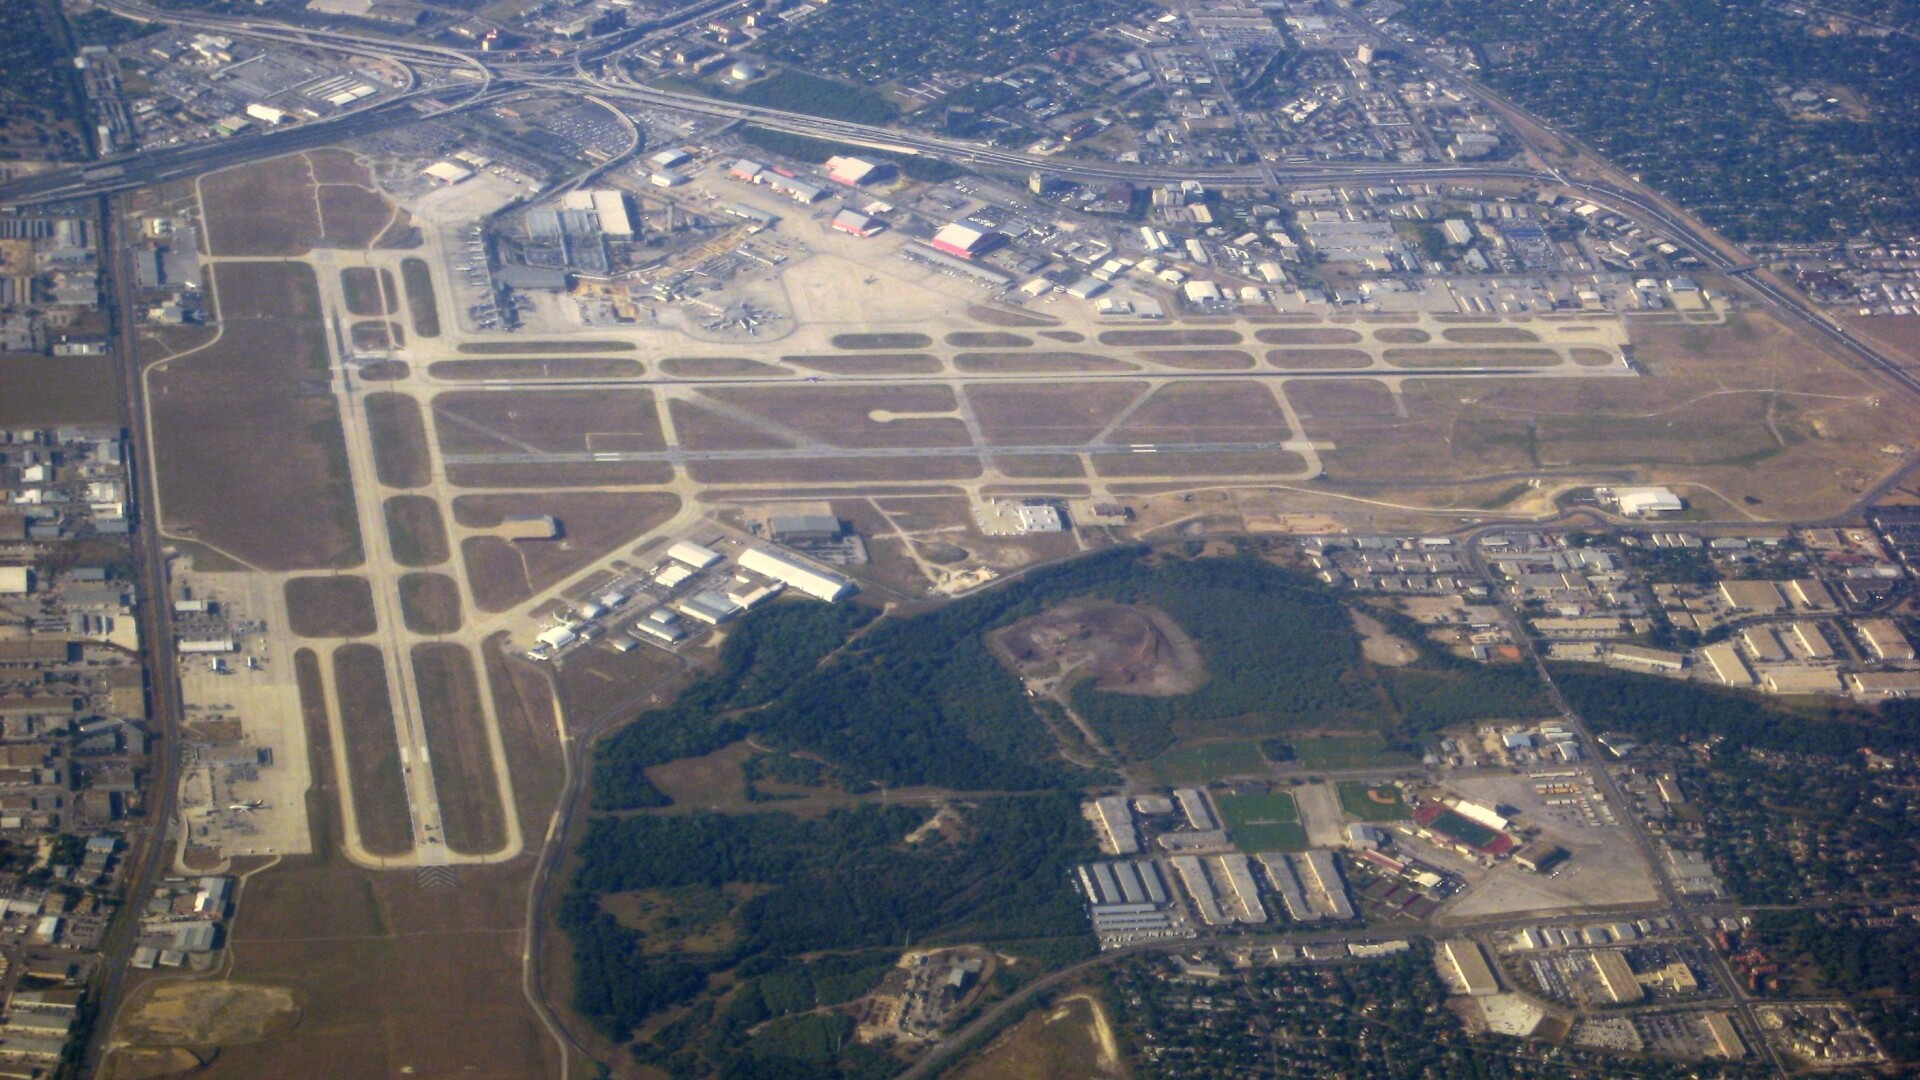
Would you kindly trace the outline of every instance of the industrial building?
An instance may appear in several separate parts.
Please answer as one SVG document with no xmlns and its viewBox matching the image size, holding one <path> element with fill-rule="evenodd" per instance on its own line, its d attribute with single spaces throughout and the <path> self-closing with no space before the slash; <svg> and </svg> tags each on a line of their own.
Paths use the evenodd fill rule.
<svg viewBox="0 0 1920 1080">
<path fill-rule="evenodd" d="M 971 260 L 995 247 L 1003 239 L 999 234 L 962 223 L 951 223 L 938 230 L 930 241 L 930 246 L 935 250 L 958 258 Z"/>
<path fill-rule="evenodd" d="M 720 591 L 706 590 L 679 601 L 679 611 L 689 617 L 709 625 L 718 625 L 737 615 L 744 609 Z"/>
<path fill-rule="evenodd" d="M 742 568 L 780 582 L 803 593 L 828 602 L 836 601 L 854 591 L 854 585 L 846 579 L 824 570 L 815 568 L 796 558 L 777 552 L 756 548 L 743 551 L 738 561 Z"/>
<path fill-rule="evenodd" d="M 799 544 L 837 541 L 843 536 L 844 528 L 839 518 L 830 515 L 805 514 L 801 515 L 772 515 L 768 521 L 768 534 L 775 542 L 785 544 Z"/>
<path fill-rule="evenodd" d="M 1646 517 L 1662 513 L 1678 512 L 1685 509 L 1685 504 L 1675 493 L 1664 487 L 1616 489 L 1613 496 L 1620 511 L 1625 516 Z"/>
<path fill-rule="evenodd" d="M 1138 838 L 1125 796 L 1108 796 L 1096 800 L 1091 804 L 1089 817 L 1097 826 L 1102 849 L 1110 854 L 1121 855 L 1133 854 L 1141 850 Z"/>
<path fill-rule="evenodd" d="M 1231 921 L 1220 908 L 1199 857 L 1189 855 L 1173 856 L 1169 861 L 1180 877 L 1194 903 L 1195 909 L 1202 921 L 1209 925 L 1216 926 L 1227 924 Z"/>
<path fill-rule="evenodd" d="M 1854 624 L 1863 644 L 1882 662 L 1912 661 L 1916 656 L 1915 649 L 1894 621 L 1887 618 L 1861 619 Z"/>
<path fill-rule="evenodd" d="M 1784 664 L 1763 669 L 1762 683 L 1768 691 L 1775 694 L 1837 693 L 1844 689 L 1839 675 L 1834 669 L 1796 664 Z"/>
<path fill-rule="evenodd" d="M 829 180 L 849 186 L 858 186 L 883 178 L 890 169 L 883 164 L 867 161 L 857 157 L 836 155 L 828 158 L 825 164 Z"/>
<path fill-rule="evenodd" d="M 1455 939 L 1443 943 L 1441 950 L 1441 971 L 1451 984 L 1470 996 L 1489 996 L 1499 992 L 1499 986 L 1479 945 L 1470 939 Z"/>
<path fill-rule="evenodd" d="M 1213 857 L 1210 862 L 1216 884 L 1216 894 L 1232 909 L 1234 918 L 1244 924 L 1258 924 L 1267 922 L 1267 914 L 1258 897 L 1258 890 L 1251 873 L 1249 857 L 1238 852 Z"/>
<path fill-rule="evenodd" d="M 714 565 L 722 560 L 720 553 L 702 545 L 688 541 L 680 541 L 668 548 L 667 557 L 694 570 L 702 570 Z"/>
<path fill-rule="evenodd" d="M 1171 898 L 1155 865 L 1148 861 L 1087 864 L 1076 869 L 1080 884 L 1088 900 L 1094 931 L 1101 936 L 1164 932 L 1173 928 L 1172 914 L 1168 909 Z"/>
<path fill-rule="evenodd" d="M 1762 580 L 1723 580 L 1719 585 L 1719 591 L 1728 606 L 1741 611 L 1773 612 L 1787 605 L 1785 600 L 1775 582 Z"/>
<path fill-rule="evenodd" d="M 1735 645 L 1730 642 L 1721 642 L 1703 649 L 1702 653 L 1708 664 L 1722 684 L 1734 687 L 1745 687 L 1754 685 L 1754 677 Z"/>
<path fill-rule="evenodd" d="M 1624 955 L 1613 949 L 1594 950 L 1589 956 L 1598 976 L 1602 990 L 1609 1002 L 1613 1004 L 1628 1004 L 1640 1001 L 1644 995 L 1644 989 L 1637 979 Z"/>
<path fill-rule="evenodd" d="M 837 231 L 863 238 L 871 237 L 885 230 L 888 226 L 883 220 L 849 208 L 843 208 L 830 220 L 830 227 Z"/>
</svg>

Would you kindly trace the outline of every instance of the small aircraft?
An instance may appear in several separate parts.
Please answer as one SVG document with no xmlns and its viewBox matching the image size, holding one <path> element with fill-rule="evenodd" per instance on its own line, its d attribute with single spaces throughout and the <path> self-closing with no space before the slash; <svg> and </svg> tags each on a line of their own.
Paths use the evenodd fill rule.
<svg viewBox="0 0 1920 1080">
<path fill-rule="evenodd" d="M 227 809 L 234 812 L 248 813 L 269 808 L 265 801 L 255 800 L 230 804 Z"/>
</svg>

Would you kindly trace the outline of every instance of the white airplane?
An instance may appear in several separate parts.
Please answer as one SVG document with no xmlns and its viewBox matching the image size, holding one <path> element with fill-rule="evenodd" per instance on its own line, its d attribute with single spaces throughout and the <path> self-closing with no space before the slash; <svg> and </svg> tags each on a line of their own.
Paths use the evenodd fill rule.
<svg viewBox="0 0 1920 1080">
<path fill-rule="evenodd" d="M 253 800 L 231 804 L 227 807 L 228 811 L 247 813 L 269 808 L 267 804 L 259 800 Z"/>
</svg>

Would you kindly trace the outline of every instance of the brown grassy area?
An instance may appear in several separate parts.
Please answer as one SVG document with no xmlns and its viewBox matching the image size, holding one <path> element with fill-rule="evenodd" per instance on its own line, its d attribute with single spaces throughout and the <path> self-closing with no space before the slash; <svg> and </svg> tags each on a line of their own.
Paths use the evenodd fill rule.
<svg viewBox="0 0 1920 1080">
<path fill-rule="evenodd" d="M 1574 347 L 1569 350 L 1569 355 L 1575 364 L 1587 367 L 1603 367 L 1612 365 L 1617 359 L 1615 354 L 1607 350 L 1582 347 Z"/>
<path fill-rule="evenodd" d="M 200 182 L 202 201 L 207 210 L 204 234 L 207 252 L 212 255 L 282 257 L 303 254 L 322 233 L 307 156 L 297 154 L 233 168 L 207 175 Z"/>
<path fill-rule="evenodd" d="M 403 620 L 408 630 L 422 635 L 442 635 L 458 632 L 463 622 L 459 590 L 455 581 L 444 574 L 429 572 L 413 572 L 402 575 L 398 584 Z"/>
<path fill-rule="evenodd" d="M 857 483 L 969 479 L 981 475 L 982 468 L 978 460 L 970 454 L 957 453 L 953 456 L 886 459 L 780 459 L 696 462 L 689 465 L 689 474 L 697 482 L 715 484 L 785 483 L 842 485 Z"/>
<path fill-rule="evenodd" d="M 165 528 L 188 538 L 205 541 L 267 570 L 351 566 L 362 560 L 339 414 L 326 385 L 328 360 L 313 271 L 302 263 L 225 264 L 209 269 L 223 323 L 223 336 L 213 346 L 154 368 L 149 379 L 151 410 Z"/>
<path fill-rule="evenodd" d="M 393 206 L 382 196 L 366 188 L 344 184 L 322 184 L 318 190 L 322 227 L 322 240 L 326 246 L 353 249 L 369 248 L 386 227 L 393 215 Z"/>
<path fill-rule="evenodd" d="M 1104 372 L 1138 370 L 1138 365 L 1114 358 L 1092 354 L 1064 351 L 1044 351 L 1031 353 L 962 353 L 953 358 L 958 371 L 991 373 Z"/>
<path fill-rule="evenodd" d="M 425 260 L 415 257 L 402 260 L 401 268 L 406 300 L 414 336 L 418 338 L 436 338 L 440 336 L 441 327 L 437 305 L 433 290 L 431 270 Z"/>
<path fill-rule="evenodd" d="M 1075 331 L 1055 330 L 1037 330 L 1038 336 L 1051 340 L 1074 344 L 1081 343 L 1086 340 L 1086 335 Z"/>
<path fill-rule="evenodd" d="M 456 889 L 422 889 L 414 873 L 361 870 L 339 852 L 340 822 L 324 710 L 306 710 L 314 785 L 307 796 L 315 854 L 287 857 L 247 881 L 245 902 L 231 923 L 231 979 L 291 989 L 300 1007 L 299 1024 L 266 1042 L 223 1046 L 198 1076 L 219 1080 L 312 1076 L 319 1061 L 329 1080 L 376 1080 L 406 1074 L 499 1080 L 558 1075 L 554 1050 L 520 993 L 521 928 L 529 859 L 494 867 L 462 867 Z M 502 720 L 524 813 L 543 824 L 552 807 L 555 767 L 550 716 L 530 724 L 527 711 L 545 708 L 542 697 L 503 695 Z M 304 703 L 319 700 L 319 671 L 310 651 L 295 656 Z"/>
<path fill-rule="evenodd" d="M 344 638 L 371 635 L 377 628 L 370 585 L 365 577 L 354 575 L 290 578 L 283 586 L 290 630 L 297 636 L 315 638 Z"/>
<path fill-rule="evenodd" d="M 635 352 L 637 347 L 633 342 L 600 340 L 534 340 L 530 341 L 489 341 L 460 343 L 457 347 L 458 352 L 475 355 L 506 356 L 529 354 L 571 354 L 605 352 Z"/>
<path fill-rule="evenodd" d="M 430 480 L 431 459 L 424 422 L 418 402 L 412 396 L 391 392 L 375 392 L 361 399 L 372 440 L 377 477 L 383 485 L 399 488 L 415 488 L 425 486 Z"/>
<path fill-rule="evenodd" d="M 1003 327 L 1040 327 L 1057 325 L 1058 321 L 1052 317 L 1028 312 L 1021 312 L 983 305 L 971 305 L 967 311 L 968 318 L 984 325 Z"/>
<path fill-rule="evenodd" d="M 362 643 L 339 646 L 334 652 L 335 681 L 348 755 L 348 766 L 359 833 L 364 847 L 376 855 L 397 855 L 412 850 L 411 823 L 383 657 L 379 648 Z"/>
<path fill-rule="evenodd" d="M 350 347 L 357 351 L 384 351 L 395 347 L 389 331 L 390 323 L 383 320 L 365 320 L 352 323 L 349 328 Z"/>
<path fill-rule="evenodd" d="M 918 353 L 867 353 L 852 355 L 804 355 L 782 356 L 783 362 L 826 373 L 848 375 L 895 374 L 933 374 L 943 369 L 940 360 L 933 355 Z"/>
<path fill-rule="evenodd" d="M 574 574 L 603 555 L 671 517 L 680 508 L 677 496 L 661 493 L 549 492 L 459 496 L 452 505 L 456 520 L 469 527 L 492 527 L 511 515 L 551 514 L 564 530 L 560 540 L 514 543 L 494 537 L 470 537 L 461 544 L 476 604 L 489 613 L 504 610 Z"/>
<path fill-rule="evenodd" d="M 743 358 L 717 357 L 698 358 L 669 358 L 659 362 L 662 372 L 673 377 L 691 379 L 748 376 L 779 376 L 791 373 L 774 365 Z"/>
<path fill-rule="evenodd" d="M 515 359 L 440 361 L 429 364 L 428 373 L 436 378 L 456 380 L 478 380 L 536 378 L 612 378 L 637 377 L 645 373 L 645 366 L 640 361 L 624 358 L 584 357 Z"/>
<path fill-rule="evenodd" d="M 557 800 L 563 778 L 557 743 L 557 720 L 553 708 L 553 695 L 544 670 L 507 652 L 508 637 L 504 632 L 490 637 L 480 648 L 488 686 L 493 697 L 523 835 L 530 837 L 541 836 Z M 626 679 L 621 687 L 630 691 L 642 683 L 637 679 Z"/>
<path fill-rule="evenodd" d="M 498 850 L 506 843 L 505 816 L 485 728 L 486 723 L 472 655 L 464 645 L 427 643 L 414 646 L 411 656 L 420 697 L 420 706 L 442 818 L 445 844 L 458 853 L 481 854 Z"/>
<path fill-rule="evenodd" d="M 1244 370 L 1255 366 L 1254 356 L 1244 351 L 1229 349 L 1191 349 L 1187 350 L 1154 350 L 1142 351 L 1139 355 L 1157 364 L 1188 370 L 1214 371 L 1219 370 Z"/>
<path fill-rule="evenodd" d="M 1186 329 L 1111 330 L 1100 333 L 1098 339 L 1103 345 L 1140 347 L 1163 346 L 1205 346 L 1236 345 L 1242 342 L 1242 335 L 1235 330 L 1192 328 Z"/>
<path fill-rule="evenodd" d="M 448 466 L 447 479 L 456 486 L 477 488 L 502 487 L 514 488 L 538 486 L 556 488 L 625 485 L 664 484 L 673 478 L 673 467 L 663 462 L 508 463 Z"/>
<path fill-rule="evenodd" d="M 1339 369 L 1356 369 L 1368 367 L 1373 363 L 1372 355 L 1359 349 L 1277 349 L 1266 351 L 1265 358 L 1267 363 L 1277 368 L 1292 370 Z"/>
<path fill-rule="evenodd" d="M 741 420 L 714 412 L 693 402 L 681 399 L 671 399 L 668 406 L 679 445 L 692 450 L 733 449 L 786 449 L 796 445 L 795 441 L 772 433 Z"/>
<path fill-rule="evenodd" d="M 1255 332 L 1255 339 L 1261 343 L 1273 345 L 1341 345 L 1358 343 L 1364 339 L 1358 331 L 1341 327 L 1305 327 L 1301 328 L 1263 328 Z"/>
<path fill-rule="evenodd" d="M 0 354 L 0 427 L 46 425 L 66 423 L 95 423 L 116 424 L 121 422 L 120 389 L 111 357 L 50 358 L 32 354 Z"/>
<path fill-rule="evenodd" d="M 1093 457 L 1095 470 L 1101 477 L 1149 477 L 1153 476 L 1198 477 L 1216 476 L 1249 477 L 1296 475 L 1306 467 L 1304 459 L 1290 451 L 1273 451 L 1183 452 L 1103 454 Z"/>
<path fill-rule="evenodd" d="M 1402 327 L 1383 327 L 1373 331 L 1374 339 L 1380 342 L 1391 344 L 1422 344 L 1431 341 L 1431 335 L 1426 331 L 1418 328 Z"/>
<path fill-rule="evenodd" d="M 358 369 L 358 374 L 362 380 L 370 382 L 399 381 L 411 376 L 411 366 L 405 361 L 386 360 L 363 364 Z M 398 324 L 388 324 L 396 329 Z"/>
<path fill-rule="evenodd" d="M 925 334 L 910 332 L 881 332 L 877 333 L 846 333 L 834 335 L 829 342 L 835 348 L 847 350 L 905 350 L 924 349 L 932 345 L 932 339 Z"/>
<path fill-rule="evenodd" d="M 1537 343 L 1542 339 L 1534 331 L 1519 327 L 1508 326 L 1474 327 L 1449 327 L 1442 330 L 1442 336 L 1445 341 L 1458 344 L 1500 344 Z"/>
<path fill-rule="evenodd" d="M 1045 479 L 1058 478 L 1080 478 L 1086 475 L 1085 469 L 1078 458 L 1064 455 L 1027 455 L 999 456 L 992 457 L 993 465 L 1003 474 L 1011 478 Z"/>
<path fill-rule="evenodd" d="M 340 285 L 348 312 L 357 316 L 380 316 L 389 314 L 380 278 L 383 272 L 373 267 L 358 266 L 343 268 L 339 273 Z"/>
<path fill-rule="evenodd" d="M 1383 351 L 1383 358 L 1394 366 L 1410 368 L 1483 367 L 1536 367 L 1553 366 L 1562 362 L 1559 354 L 1550 349 L 1532 348 L 1476 349 L 1434 347 L 1430 348 L 1390 348 Z"/>
<path fill-rule="evenodd" d="M 954 347 L 976 349 L 1020 348 L 1031 347 L 1034 343 L 1033 339 L 1024 335 L 997 331 L 982 332 L 976 331 L 964 331 L 945 334 L 945 342 Z"/>
<path fill-rule="evenodd" d="M 622 451 L 658 451 L 665 445 L 651 391 L 642 389 L 612 390 L 529 390 L 520 392 L 450 391 L 434 397 L 435 427 L 442 452 L 449 455 L 539 452 Z"/>
<path fill-rule="evenodd" d="M 1034 386 L 1024 385 L 969 384 L 965 388 L 987 441 L 996 445 L 1079 445 L 1090 441 L 1149 388 L 1146 382 L 1101 381 Z"/>
<path fill-rule="evenodd" d="M 307 152 L 306 156 L 314 179 L 323 184 L 334 183 L 365 185 L 370 184 L 370 178 L 365 166 L 350 153 L 343 150 L 329 148 Z"/>
<path fill-rule="evenodd" d="M 957 1080 L 1021 1080 L 1041 1076 L 1054 1080 L 1123 1080 L 1130 1075 L 1104 1013 L 1090 996 L 1077 995 L 1052 1008 L 1039 1008 L 972 1058 L 963 1062 L 951 1075 Z"/>
<path fill-rule="evenodd" d="M 1288 439 L 1293 433 L 1272 393 L 1263 385 L 1245 383 L 1177 382 L 1160 387 L 1111 435 L 1112 441 L 1126 443 L 1183 442 L 1268 442 Z"/>
<path fill-rule="evenodd" d="M 438 501 L 430 497 L 418 495 L 400 495 L 387 498 L 382 507 L 394 559 L 401 565 L 409 567 L 426 567 L 445 562 L 451 556 L 448 540 Z"/>
<path fill-rule="evenodd" d="M 1285 391 L 1297 413 L 1304 417 L 1359 416 L 1393 416 L 1396 410 L 1392 392 L 1385 384 L 1369 379 L 1330 379 L 1326 380 L 1300 380 L 1289 383 Z"/>
<path fill-rule="evenodd" d="M 964 422 L 956 417 L 909 417 L 884 421 L 873 418 L 876 412 L 912 413 L 951 412 L 957 407 L 953 392 L 945 386 L 852 387 L 816 385 L 810 386 L 727 387 L 702 389 L 701 395 L 764 419 L 777 430 L 784 428 L 801 432 L 831 446 L 870 448 L 895 447 L 958 447 L 971 445 Z"/>
</svg>

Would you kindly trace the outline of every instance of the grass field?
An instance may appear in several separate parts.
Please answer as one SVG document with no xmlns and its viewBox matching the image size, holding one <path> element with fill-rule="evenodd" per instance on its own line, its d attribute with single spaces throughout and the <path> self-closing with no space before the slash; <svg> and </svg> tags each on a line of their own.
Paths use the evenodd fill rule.
<svg viewBox="0 0 1920 1080">
<path fill-rule="evenodd" d="M 429 374 L 436 378 L 460 380 L 478 380 L 528 378 L 602 378 L 637 377 L 645 373 L 645 365 L 635 359 L 604 357 L 558 357 L 554 358 L 521 358 L 437 361 L 428 366 Z"/>
<path fill-rule="evenodd" d="M 829 342 L 834 348 L 846 350 L 903 350 L 924 349 L 932 344 L 931 338 L 924 334 L 907 332 L 879 333 L 846 333 L 834 335 Z"/>
<path fill-rule="evenodd" d="M 1353 817 L 1363 822 L 1383 822 L 1409 820 L 1411 811 L 1402 798 L 1398 788 L 1391 785 L 1372 785 L 1359 781 L 1342 781 L 1337 786 L 1338 796 L 1344 810 Z"/>
<path fill-rule="evenodd" d="M 379 316 L 388 314 L 381 276 L 387 272 L 371 267 L 346 267 L 339 272 L 340 283 L 348 313 L 358 316 Z"/>
<path fill-rule="evenodd" d="M 462 624 L 461 601 L 456 581 L 443 574 L 428 572 L 415 572 L 402 575 L 398 584 L 403 620 L 409 630 L 418 634 L 450 634 L 458 631 Z"/>
<path fill-rule="evenodd" d="M 1154 363 L 1184 370 L 1211 371 L 1246 370 L 1255 367 L 1254 357 L 1248 352 L 1236 349 L 1180 349 L 1176 350 L 1144 350 L 1137 355 Z"/>
<path fill-rule="evenodd" d="M 447 536 L 438 502 L 426 496 L 402 495 L 388 498 L 382 507 L 395 561 L 406 567 L 428 567 L 444 562 L 451 556 Z"/>
<path fill-rule="evenodd" d="M 425 260 L 410 256 L 402 261 L 401 270 L 405 293 L 414 336 L 418 338 L 438 338 L 441 332 L 440 318 L 433 290 L 431 270 Z"/>
<path fill-rule="evenodd" d="M 946 386 L 905 385 L 884 387 L 822 386 L 758 386 L 709 388 L 702 391 L 703 397 L 752 415 L 777 431 L 784 429 L 799 432 L 838 447 L 871 448 L 932 447 L 964 447 L 972 444 L 965 423 L 955 415 L 911 415 L 880 419 L 886 414 L 951 414 L 958 408 L 954 392 Z"/>
<path fill-rule="evenodd" d="M 1280 851 L 1299 851 L 1307 849 L 1307 836 L 1293 797 L 1283 791 L 1263 794 L 1218 795 L 1214 798 L 1230 837 L 1242 852 Z"/>
<path fill-rule="evenodd" d="M 960 348 L 984 348 L 989 349 L 1031 347 L 1035 340 L 1024 335 L 998 331 L 979 332 L 975 331 L 963 331 L 946 334 L 944 339 L 947 344 Z"/>
<path fill-rule="evenodd" d="M 290 631 L 301 637 L 324 638 L 360 637 L 374 633 L 377 627 L 370 585 L 366 578 L 354 575 L 289 578 L 284 587 Z"/>
<path fill-rule="evenodd" d="M 536 340 L 508 342 L 495 341 L 462 343 L 457 346 L 457 352 L 475 355 L 508 356 L 532 354 L 572 354 L 602 352 L 634 351 L 638 348 L 634 343 L 623 341 Z"/>
<path fill-rule="evenodd" d="M 875 352 L 869 353 L 782 356 L 783 362 L 831 374 L 865 375 L 874 374 L 932 374 L 942 370 L 941 361 L 933 355 L 921 353 L 896 353 Z"/>
<path fill-rule="evenodd" d="M 529 452 L 658 451 L 665 445 L 651 390 L 618 389 L 505 392 L 457 390 L 439 394 L 432 400 L 437 435 L 442 452 L 451 455 Z"/>
<path fill-rule="evenodd" d="M 326 246 L 356 249 L 370 248 L 384 230 L 393 215 L 393 208 L 384 197 L 373 191 L 349 184 L 323 184 L 316 190 L 320 208 L 323 240 Z"/>
<path fill-rule="evenodd" d="M 1255 333 L 1255 340 L 1263 344 L 1278 345 L 1341 345 L 1360 343 L 1364 338 L 1357 330 L 1341 327 L 1316 327 L 1282 328 L 1275 327 L 1259 329 Z"/>
<path fill-rule="evenodd" d="M 1103 1009 L 1089 996 L 1077 995 L 1052 1008 L 1036 1010 L 952 1073 L 954 1080 L 1027 1080 L 1044 1076 L 1050 1080 L 1120 1080 L 1131 1075 L 1117 1052 L 1117 1045 Z"/>
<path fill-rule="evenodd" d="M 412 831 L 383 656 L 373 645 L 351 644 L 338 647 L 334 653 L 336 691 L 347 748 L 347 762 L 360 838 L 368 851 L 377 855 L 398 855 L 412 850 Z"/>
<path fill-rule="evenodd" d="M 1560 355 L 1552 349 L 1523 347 L 1492 349 L 1433 347 L 1423 348 L 1385 348 L 1382 355 L 1387 362 L 1395 367 L 1416 368 L 1486 367 L 1542 367 L 1558 365 L 1561 361 Z"/>
<path fill-rule="evenodd" d="M 120 389 L 111 357 L 48 358 L 34 354 L 0 354 L 0 427 L 95 423 L 116 424 L 121 422 Z"/>
<path fill-rule="evenodd" d="M 430 458 L 425 427 L 418 402 L 410 396 L 391 392 L 376 392 L 365 396 L 362 401 L 373 444 L 376 471 L 379 481 L 386 486 L 398 488 L 414 488 L 426 485 L 430 479 Z"/>
<path fill-rule="evenodd" d="M 511 515 L 550 514 L 559 520 L 565 536 L 565 542 L 540 541 L 515 544 L 496 537 L 469 537 L 461 543 L 476 604 L 488 612 L 503 610 L 555 584 L 594 561 L 602 555 L 672 516 L 680 506 L 674 495 L 649 493 L 550 492 L 540 493 L 459 496 L 452 505 L 456 520 L 471 528 L 490 528 Z"/>
<path fill-rule="evenodd" d="M 1227 329 L 1197 329 L 1112 330 L 1103 332 L 1097 337 L 1101 344 L 1112 346 L 1202 346 L 1239 345 L 1243 339 L 1239 332 Z"/>
<path fill-rule="evenodd" d="M 1384 736 L 1376 733 L 1344 736 L 1318 736 L 1293 739 L 1290 743 L 1301 765 L 1309 769 L 1339 769 L 1362 768 L 1377 765 L 1388 768 L 1418 763 L 1416 758 L 1404 752 L 1390 749 Z"/>
<path fill-rule="evenodd" d="M 466 646 L 436 643 L 416 645 L 411 652 L 432 768 L 443 817 L 446 844 L 457 853 L 480 854 L 498 850 L 506 841 L 504 813 L 493 763 L 484 728 L 485 723 L 472 656 Z"/>
<path fill-rule="evenodd" d="M 297 154 L 212 173 L 199 180 L 202 201 L 207 209 L 205 235 L 208 254 L 225 257 L 242 256 L 284 257 L 301 254 L 310 248 L 323 231 L 308 162 L 305 156 Z"/>
<path fill-rule="evenodd" d="M 1152 759 L 1149 764 L 1154 774 L 1164 783 L 1206 783 L 1230 777 L 1263 773 L 1269 767 L 1253 739 L 1177 746 Z"/>
<path fill-rule="evenodd" d="M 346 567 L 362 560 L 339 414 L 333 396 L 316 389 L 327 377 L 328 357 L 314 272 L 302 263 L 220 263 L 209 274 L 221 317 L 221 337 L 214 345 L 152 368 L 149 384 L 163 523 L 167 531 L 211 545 L 264 569 L 285 570 Z"/>
</svg>

